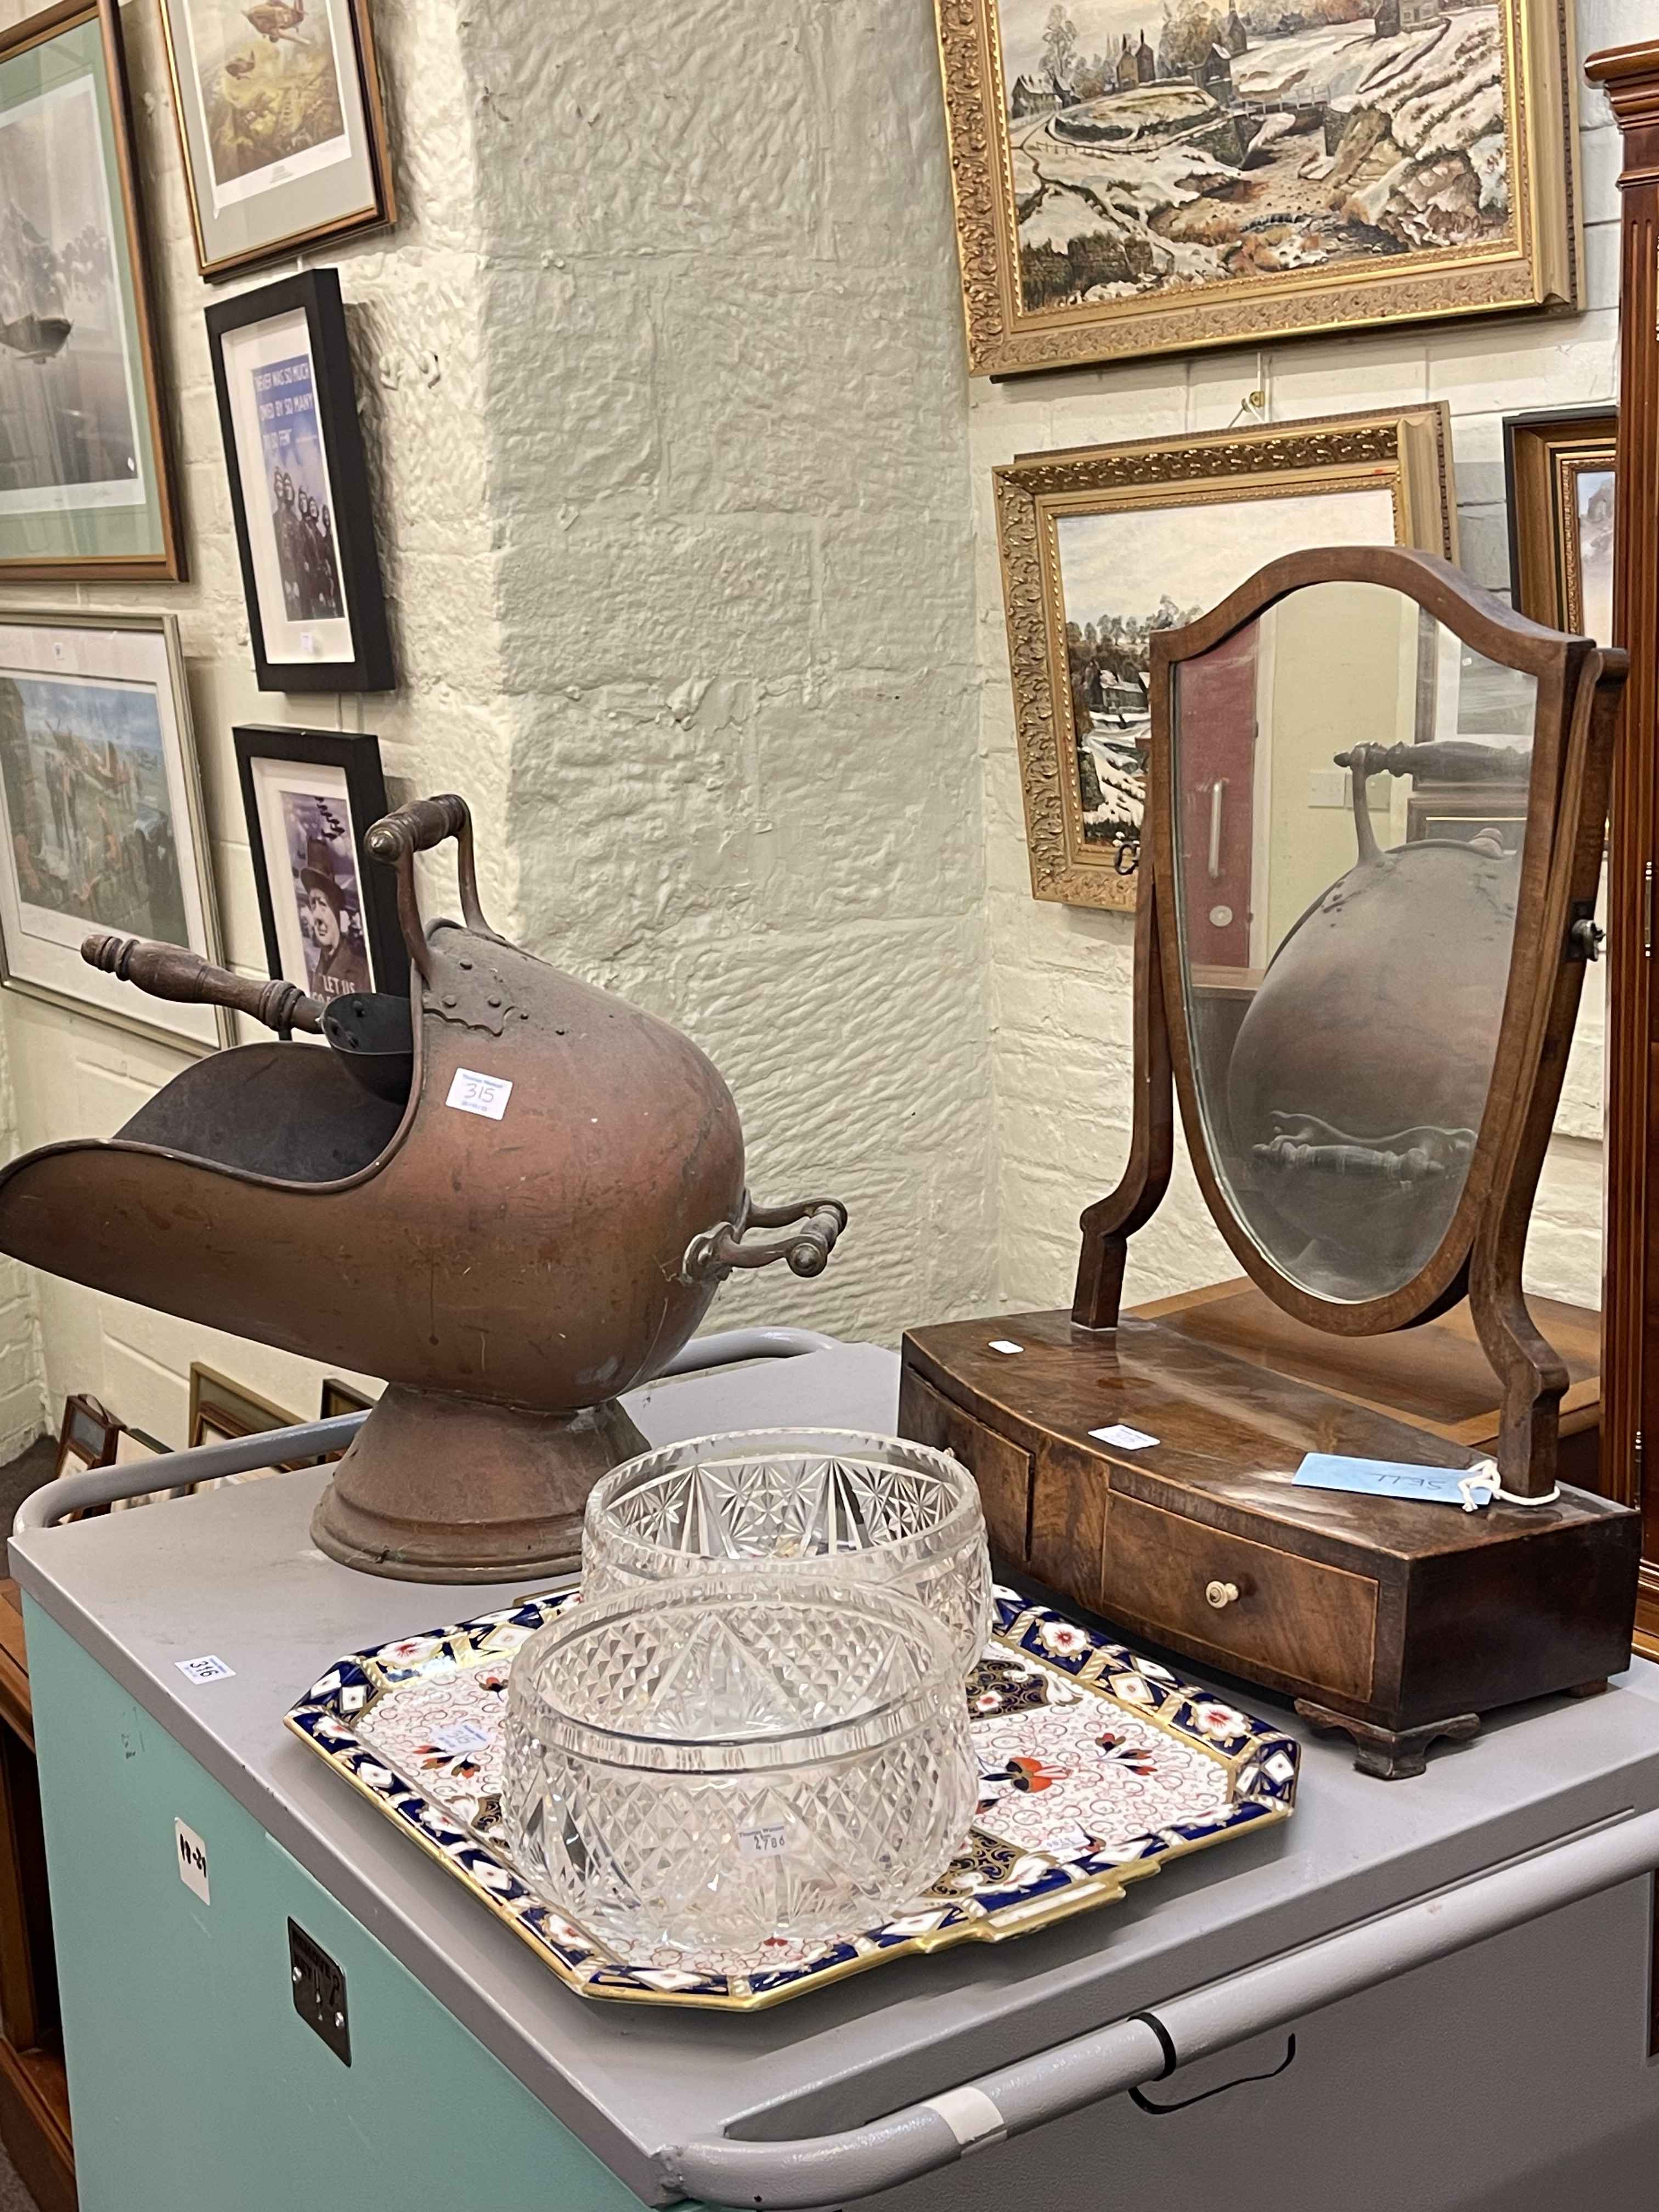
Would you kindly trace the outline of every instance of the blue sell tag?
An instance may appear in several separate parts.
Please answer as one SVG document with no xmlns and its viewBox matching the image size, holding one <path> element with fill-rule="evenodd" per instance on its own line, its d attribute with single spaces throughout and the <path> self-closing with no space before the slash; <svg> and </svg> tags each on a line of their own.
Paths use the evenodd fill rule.
<svg viewBox="0 0 1659 2212">
<path fill-rule="evenodd" d="M 1411 1501 L 1447 1504 L 1473 1512 L 1489 1504 L 1500 1486 L 1496 1467 L 1488 1460 L 1469 1468 L 1431 1467 L 1327 1454 L 1307 1453 L 1292 1479 L 1295 1486 L 1389 1497 Z"/>
</svg>

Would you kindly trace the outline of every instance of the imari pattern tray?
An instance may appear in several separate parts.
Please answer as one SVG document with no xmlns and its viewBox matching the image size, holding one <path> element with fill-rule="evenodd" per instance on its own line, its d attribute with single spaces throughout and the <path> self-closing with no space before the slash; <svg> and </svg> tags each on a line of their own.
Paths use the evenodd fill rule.
<svg viewBox="0 0 1659 2212">
<path fill-rule="evenodd" d="M 565 1592 L 351 1656 L 336 1663 L 285 1717 L 289 1726 L 529 1943 L 560 1978 L 583 1996 L 745 2010 L 773 2004 L 896 1957 L 1024 1933 L 1121 1898 L 1128 1883 L 1179 1856 L 1285 1819 L 1293 1807 L 1299 1747 L 1279 1730 L 1182 1682 L 1168 1669 L 1008 1590 L 997 1591 L 994 1635 L 967 1688 L 980 1771 L 980 1801 L 964 1846 L 931 1888 L 890 1923 L 811 1944 L 776 1939 L 752 1955 L 653 1948 L 633 1955 L 593 1940 L 523 1882 L 507 1854 L 500 1805 L 505 1689 L 514 1652 L 572 1595 Z"/>
</svg>

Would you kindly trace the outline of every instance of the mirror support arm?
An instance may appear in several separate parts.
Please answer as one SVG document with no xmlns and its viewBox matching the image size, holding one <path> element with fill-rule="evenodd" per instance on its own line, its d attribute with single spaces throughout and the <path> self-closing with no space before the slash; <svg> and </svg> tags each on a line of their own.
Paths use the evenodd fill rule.
<svg viewBox="0 0 1659 2212">
<path fill-rule="evenodd" d="M 1092 1330 L 1115 1329 L 1119 1316 L 1128 1238 L 1153 1217 L 1166 1192 L 1173 1164 L 1173 1089 L 1159 947 L 1159 926 L 1153 877 L 1142 876 L 1137 914 L 1134 957 L 1136 972 L 1133 1112 L 1130 1152 L 1122 1179 L 1114 1191 L 1084 1211 L 1079 1224 L 1083 1237 L 1072 1314 L 1073 1325 Z"/>
<path fill-rule="evenodd" d="M 1504 1492 L 1515 1498 L 1547 1502 L 1556 1492 L 1559 1407 L 1570 1379 L 1560 1358 L 1538 1330 L 1527 1308 L 1522 1287 L 1522 1268 L 1529 1216 L 1551 1134 L 1558 1084 L 1547 1085 L 1540 1101 L 1536 1077 L 1550 1038 L 1570 1036 L 1585 967 L 1571 937 L 1573 909 L 1595 888 L 1607 811 L 1613 731 L 1627 664 L 1623 652 L 1609 648 L 1586 657 L 1577 687 L 1562 775 L 1559 819 L 1576 833 L 1560 841 L 1554 854 L 1541 925 L 1541 942 L 1554 963 L 1550 988 L 1539 991 L 1520 1095 L 1527 1116 L 1513 1131 L 1508 1170 L 1470 1255 L 1470 1308 L 1480 1340 L 1501 1381 L 1503 1392 L 1497 1459 Z"/>
</svg>

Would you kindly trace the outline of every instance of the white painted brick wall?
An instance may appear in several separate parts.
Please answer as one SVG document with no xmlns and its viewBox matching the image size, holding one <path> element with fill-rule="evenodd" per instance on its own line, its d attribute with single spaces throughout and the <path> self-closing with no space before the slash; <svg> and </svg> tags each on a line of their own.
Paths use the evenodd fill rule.
<svg viewBox="0 0 1659 2212">
<path fill-rule="evenodd" d="M 489 377 L 505 650 L 515 725 L 510 789 L 520 919 L 532 944 L 686 1025 L 725 1070 L 744 1115 L 755 1189 L 774 1199 L 828 1192 L 850 1203 L 853 1227 L 823 1279 L 802 1285 L 778 1269 L 726 1287 L 712 1318 L 778 1317 L 891 1341 L 906 1322 L 983 1309 L 994 1292 L 996 1229 L 965 397 L 936 56 L 927 8 L 792 0 L 765 9 L 721 0 L 647 11 L 606 0 L 572 19 L 533 0 L 504 0 L 471 28 L 475 79 L 503 88 L 478 118 L 482 215 L 492 241 Z"/>
<path fill-rule="evenodd" d="M 1121 368 L 971 384 L 969 436 L 974 472 L 980 663 L 984 680 L 988 907 L 993 986 L 993 1060 L 1000 1155 L 1001 1296 L 1013 1308 L 1068 1304 L 1076 1261 L 1079 1206 L 1116 1182 L 1128 1144 L 1130 919 L 1035 902 L 1030 892 L 989 472 L 1020 452 L 1227 427 L 1247 392 L 1263 387 L 1273 421 L 1403 402 L 1445 399 L 1452 410 L 1462 562 L 1480 583 L 1507 594 L 1509 578 L 1500 424 L 1507 413 L 1612 399 L 1617 389 L 1618 138 L 1599 94 L 1585 90 L 1581 106 L 1587 267 L 1586 313 L 1572 319 L 1419 327 Z M 1527 1280 L 1536 1290 L 1593 1305 L 1600 1302 L 1601 970 L 1591 970 L 1558 1133 L 1547 1165 L 1528 1253 Z M 1130 1247 L 1129 1297 L 1147 1299 L 1238 1272 L 1207 1216 L 1183 1152 L 1169 1199 Z M 1659 0 L 1580 0 L 1579 52 L 1659 34 Z"/>
<path fill-rule="evenodd" d="M 995 1205 L 965 389 L 933 27 L 926 9 L 846 0 L 550 9 L 538 0 L 459 11 L 447 0 L 373 0 L 398 148 L 399 228 L 336 254 L 352 335 L 403 685 L 392 698 L 288 700 L 254 688 L 205 339 L 161 40 L 151 0 L 122 6 L 187 511 L 188 586 L 10 592 L 6 604 L 172 609 L 181 619 L 229 957 L 251 973 L 264 967 L 229 730 L 240 720 L 375 730 L 395 795 L 457 787 L 473 802 L 491 917 L 541 951 L 678 1019 L 715 1056 L 738 1097 L 762 1195 L 844 1195 L 854 1223 L 828 1275 L 808 1285 L 776 1268 L 726 1287 L 711 1319 L 783 1318 L 890 1340 L 905 1322 L 983 1307 L 995 1279 Z M 90 1388 L 125 1419 L 182 1443 L 188 1364 L 203 1358 L 301 1413 L 315 1408 L 319 1368 L 43 1277 L 37 1285 L 50 1398 Z M 18 1091 L 16 1146 L 112 1131 L 179 1063 L 167 1048 L 7 993 L 3 1025 Z M 0 1449 L 7 1419 L 7 1313 L 0 1299 Z M 38 0 L 0 0 L 2 22 Z"/>
</svg>

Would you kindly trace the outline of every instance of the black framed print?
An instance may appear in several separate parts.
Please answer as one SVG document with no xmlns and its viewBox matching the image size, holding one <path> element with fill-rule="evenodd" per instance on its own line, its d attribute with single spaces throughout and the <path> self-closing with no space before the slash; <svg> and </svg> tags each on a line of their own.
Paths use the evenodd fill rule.
<svg viewBox="0 0 1659 2212">
<path fill-rule="evenodd" d="M 64 0 L 0 31 L 0 580 L 179 580 L 185 572 L 161 390 L 162 370 L 150 307 L 117 0 Z"/>
<path fill-rule="evenodd" d="M 409 961 L 398 921 L 395 872 L 367 856 L 366 832 L 390 810 L 375 738 L 281 727 L 239 726 L 234 735 L 270 972 L 320 998 L 372 991 L 408 995 Z"/>
<path fill-rule="evenodd" d="M 393 222 L 396 208 L 368 0 L 271 0 L 245 9 L 241 0 L 161 0 L 161 14 L 198 264 L 204 276 L 214 282 L 272 259 Z"/>
<path fill-rule="evenodd" d="M 258 688 L 283 691 L 374 691 L 392 689 L 395 679 L 343 309 L 336 270 L 311 270 L 208 307 L 206 317 Z"/>
</svg>

